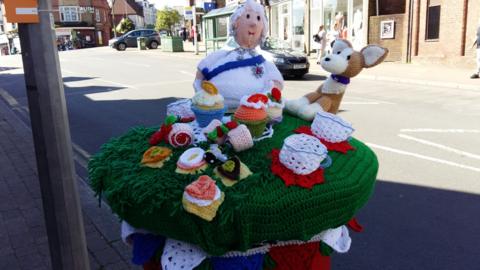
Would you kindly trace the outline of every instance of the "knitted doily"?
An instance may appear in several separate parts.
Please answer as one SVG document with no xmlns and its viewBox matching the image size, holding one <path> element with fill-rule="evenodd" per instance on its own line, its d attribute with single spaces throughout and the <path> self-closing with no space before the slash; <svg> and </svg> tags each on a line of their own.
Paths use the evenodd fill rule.
<svg viewBox="0 0 480 270">
<path fill-rule="evenodd" d="M 166 239 L 165 246 L 162 254 L 161 261 L 162 269 L 169 270 L 192 270 L 197 266 L 206 258 L 207 254 L 196 246 L 185 242 L 179 241 L 172 239 Z"/>
</svg>

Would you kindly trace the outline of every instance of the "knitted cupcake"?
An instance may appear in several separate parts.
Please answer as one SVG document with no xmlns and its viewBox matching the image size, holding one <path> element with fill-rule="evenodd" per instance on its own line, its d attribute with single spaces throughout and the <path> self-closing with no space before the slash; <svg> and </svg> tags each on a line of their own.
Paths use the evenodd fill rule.
<svg viewBox="0 0 480 270">
<path fill-rule="evenodd" d="M 216 185 L 215 181 L 206 175 L 203 175 L 186 187 L 183 196 L 182 202 L 184 209 L 188 212 L 196 215 L 203 219 L 208 221 L 212 221 L 215 216 L 217 211 L 219 207 L 222 203 L 224 199 L 224 194 Z"/>
<path fill-rule="evenodd" d="M 283 99 L 282 100 L 281 91 L 277 88 L 273 88 L 270 93 L 266 94 L 269 98 L 267 110 L 267 112 L 270 122 L 276 123 L 280 123 L 282 121 L 283 117 L 283 109 L 285 105 L 285 103 Z"/>
<path fill-rule="evenodd" d="M 225 114 L 226 108 L 224 104 L 224 98 L 219 94 L 215 86 L 211 82 L 203 81 L 202 86 L 203 90 L 197 92 L 192 99 L 192 106 L 191 108 L 195 115 L 198 123 L 201 128 L 205 127 L 214 119 L 221 120 Z"/>
<path fill-rule="evenodd" d="M 232 119 L 235 120 L 242 124 L 245 124 L 253 137 L 259 137 L 263 134 L 268 120 L 268 116 L 266 110 L 267 105 L 268 101 L 268 96 L 261 94 L 255 94 L 250 96 L 245 96 L 241 99 L 240 106 L 236 111 Z"/>
</svg>

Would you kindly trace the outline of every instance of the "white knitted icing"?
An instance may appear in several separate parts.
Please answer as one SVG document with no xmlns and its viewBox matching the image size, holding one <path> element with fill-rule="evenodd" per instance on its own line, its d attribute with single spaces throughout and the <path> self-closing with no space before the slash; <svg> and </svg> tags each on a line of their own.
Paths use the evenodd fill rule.
<svg viewBox="0 0 480 270">
<path fill-rule="evenodd" d="M 191 102 L 195 105 L 206 106 L 210 107 L 215 105 L 216 104 L 223 104 L 224 99 L 221 95 L 217 94 L 218 95 L 213 95 L 204 91 L 198 91 L 193 97 Z"/>
<path fill-rule="evenodd" d="M 280 103 L 276 102 L 275 102 L 271 100 L 268 101 L 268 107 L 274 107 L 283 109 L 285 106 L 285 102 L 283 98 Z"/>
<path fill-rule="evenodd" d="M 260 101 L 255 102 L 251 102 L 247 101 L 250 96 L 243 96 L 240 101 L 240 105 L 241 105 L 252 108 L 256 109 L 260 109 L 268 107 L 266 106 L 268 105 Z"/>
<path fill-rule="evenodd" d="M 190 202 L 197 205 L 201 207 L 205 207 L 210 205 L 214 202 L 220 199 L 221 195 L 221 191 L 216 185 L 215 190 L 215 196 L 213 200 L 204 200 L 195 198 L 190 195 L 185 191 L 183 194 L 184 198 Z"/>
</svg>

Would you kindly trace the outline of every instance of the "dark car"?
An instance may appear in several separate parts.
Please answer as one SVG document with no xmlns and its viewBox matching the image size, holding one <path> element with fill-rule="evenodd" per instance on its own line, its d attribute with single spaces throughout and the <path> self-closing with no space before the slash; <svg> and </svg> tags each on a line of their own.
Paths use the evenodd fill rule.
<svg viewBox="0 0 480 270">
<path fill-rule="evenodd" d="M 109 40 L 109 46 L 110 46 L 120 51 L 124 51 L 128 47 L 137 47 L 137 38 L 142 37 L 147 38 L 146 45 L 149 49 L 157 49 L 160 44 L 161 44 L 160 37 L 159 33 L 157 31 L 149 29 L 141 29 L 137 30 L 133 30 L 115 39 Z"/>
<path fill-rule="evenodd" d="M 271 37 L 267 37 L 265 41 L 261 45 L 261 53 L 268 61 L 272 61 L 276 66 L 284 77 L 289 77 L 302 78 L 305 74 L 309 72 L 309 67 L 310 65 L 306 56 L 306 55 L 300 52 L 293 50 L 289 44 L 278 39 Z M 231 36 L 225 43 L 224 48 L 228 50 L 238 48 L 238 45 Z"/>
<path fill-rule="evenodd" d="M 305 74 L 309 72 L 309 67 L 310 65 L 307 58 L 305 54 L 293 50 L 289 44 L 275 38 L 269 37 L 261 44 L 261 49 L 266 52 L 266 58 L 271 59 L 275 64 L 281 73 L 285 77 L 289 77 L 302 78 Z"/>
</svg>

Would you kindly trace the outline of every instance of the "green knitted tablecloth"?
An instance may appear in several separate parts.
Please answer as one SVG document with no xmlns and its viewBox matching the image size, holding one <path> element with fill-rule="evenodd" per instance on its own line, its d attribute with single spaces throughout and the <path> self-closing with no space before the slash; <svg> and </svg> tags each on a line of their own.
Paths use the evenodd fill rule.
<svg viewBox="0 0 480 270">
<path fill-rule="evenodd" d="M 277 240 L 306 240 L 326 229 L 346 224 L 366 202 L 372 193 L 378 169 L 378 164 L 375 154 L 361 142 L 353 138 L 349 142 L 357 149 L 346 154 L 329 152 L 334 164 L 325 170 L 325 183 L 314 186 L 311 190 L 295 186 L 286 187 L 283 181 L 272 174 L 270 169 L 271 161 L 269 155 L 272 149 L 281 149 L 284 138 L 292 134 L 295 128 L 309 123 L 285 114 L 283 122 L 275 126 L 274 137 L 256 143 L 254 148 L 237 154 L 240 159 L 249 167 L 254 174 L 231 187 L 226 187 L 218 180 L 218 185 L 225 193 L 225 200 L 220 207 L 214 220 L 208 222 L 183 210 L 181 201 L 185 186 L 194 181 L 199 175 L 183 175 L 175 173 L 176 163 L 184 149 L 174 149 L 172 156 L 162 169 L 151 169 L 140 165 L 143 153 L 150 147 L 148 140 L 150 136 L 158 128 L 134 128 L 123 136 L 114 139 L 102 146 L 101 151 L 89 161 L 89 174 L 93 189 L 104 196 L 114 212 L 134 227 L 141 228 L 172 238 L 196 244 L 212 255 L 219 255 L 232 250 L 245 250 L 259 243 Z M 212 175 L 213 166 L 204 173 Z"/>
</svg>

